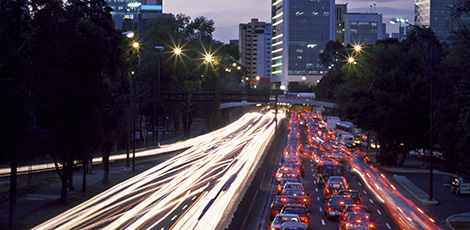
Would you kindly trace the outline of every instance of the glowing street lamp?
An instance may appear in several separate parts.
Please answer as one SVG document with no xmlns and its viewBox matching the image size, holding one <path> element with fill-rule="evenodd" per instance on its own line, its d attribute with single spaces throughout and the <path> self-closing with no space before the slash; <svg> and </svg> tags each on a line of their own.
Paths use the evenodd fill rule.
<svg viewBox="0 0 470 230">
<path fill-rule="evenodd" d="M 182 52 L 181 48 L 176 48 L 173 50 L 174 54 L 178 55 L 182 54 Z"/>
<path fill-rule="evenodd" d="M 138 42 L 133 42 L 132 46 L 137 49 L 138 49 L 140 45 L 139 44 Z"/>
<path fill-rule="evenodd" d="M 395 17 L 397 18 L 392 18 L 390 21 L 391 24 L 394 24 L 399 23 L 399 41 L 403 40 L 402 39 L 402 23 L 408 23 L 408 19 L 407 18 L 399 17 Z"/>
<path fill-rule="evenodd" d="M 362 46 L 360 45 L 356 45 L 355 44 L 354 49 L 356 52 L 360 52 L 362 50 Z"/>
<path fill-rule="evenodd" d="M 205 56 L 205 61 L 211 63 L 213 59 L 212 56 L 213 55 L 207 54 Z"/>
<path fill-rule="evenodd" d="M 356 64 L 355 59 L 353 57 L 349 57 L 348 59 L 348 63 L 352 64 Z"/>
</svg>

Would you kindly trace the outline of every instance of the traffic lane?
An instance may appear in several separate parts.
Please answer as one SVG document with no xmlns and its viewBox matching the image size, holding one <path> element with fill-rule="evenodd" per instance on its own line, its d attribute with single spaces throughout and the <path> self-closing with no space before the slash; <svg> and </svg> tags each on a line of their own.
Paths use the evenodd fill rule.
<svg viewBox="0 0 470 230">
<path fill-rule="evenodd" d="M 435 218 L 436 222 L 440 224 L 443 221 L 448 217 L 454 214 L 468 212 L 469 208 L 470 200 L 470 195 L 456 195 L 455 193 L 451 193 L 451 183 L 454 178 L 453 176 L 441 174 L 433 174 L 433 198 L 439 202 L 439 204 L 435 206 L 424 206 L 417 202 L 420 207 L 427 213 L 434 218 Z M 399 174 L 405 176 L 422 190 L 429 194 L 429 173 L 408 173 L 406 174 Z"/>
<path fill-rule="evenodd" d="M 324 213 L 325 201 L 323 198 L 323 188 L 316 184 L 316 171 L 313 162 L 308 159 L 303 161 L 306 168 L 306 175 L 304 179 L 304 185 L 308 193 L 310 193 L 310 203 L 309 207 L 311 215 L 310 229 L 338 229 L 339 223 L 339 219 L 327 219 Z M 377 200 L 372 197 L 355 175 L 347 172 L 346 171 L 345 176 L 351 189 L 355 189 L 361 193 L 362 201 L 371 211 L 372 216 L 378 229 L 397 229 L 397 227 L 391 218 Z"/>
</svg>

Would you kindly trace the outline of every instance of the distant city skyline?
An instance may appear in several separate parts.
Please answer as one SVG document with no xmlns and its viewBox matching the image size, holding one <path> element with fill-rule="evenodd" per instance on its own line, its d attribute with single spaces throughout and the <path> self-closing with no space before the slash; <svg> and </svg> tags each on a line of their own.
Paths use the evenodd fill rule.
<svg viewBox="0 0 470 230">
<path fill-rule="evenodd" d="M 182 13 L 188 15 L 193 19 L 197 17 L 203 16 L 214 21 L 215 25 L 214 39 L 222 42 L 227 43 L 232 39 L 238 39 L 238 31 L 240 23 L 247 23 L 251 21 L 251 18 L 257 18 L 262 22 L 271 22 L 271 0 L 243 0 L 231 1 L 209 0 L 194 0 L 190 1 L 176 0 L 163 0 L 163 12 L 177 14 Z M 398 33 L 398 25 L 393 25 L 389 23 L 390 19 L 397 17 L 403 17 L 408 18 L 410 24 L 414 24 L 414 0 L 380 0 L 376 1 L 356 0 L 346 1 L 348 0 L 337 0 L 334 4 L 343 4 L 348 3 L 348 12 L 361 13 L 379 13 L 383 15 L 383 22 L 387 24 L 387 28 L 386 33 Z"/>
</svg>

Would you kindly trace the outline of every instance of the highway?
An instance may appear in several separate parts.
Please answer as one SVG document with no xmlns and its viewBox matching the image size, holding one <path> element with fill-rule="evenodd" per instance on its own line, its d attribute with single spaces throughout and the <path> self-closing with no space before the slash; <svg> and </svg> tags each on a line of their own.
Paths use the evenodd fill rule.
<svg viewBox="0 0 470 230">
<path fill-rule="evenodd" d="M 218 229 L 226 229 L 230 223 L 233 214 L 244 195 L 242 191 L 247 186 L 262 158 L 262 154 L 266 151 L 274 137 L 276 123 L 272 111 L 265 114 L 249 113 L 230 125 L 210 133 L 186 141 L 173 144 L 157 149 L 140 152 L 141 156 L 155 155 L 178 150 L 185 150 L 180 153 L 146 171 L 43 223 L 33 229 Z M 369 162 L 366 155 L 358 149 L 352 151 L 339 147 L 346 154 L 342 164 L 346 170 L 345 177 L 351 188 L 360 192 L 363 204 L 368 207 L 377 229 L 440 229 L 432 218 L 397 190 L 395 185 L 376 167 Z M 328 155 L 332 148 L 323 132 L 311 132 L 319 122 L 308 118 L 308 114 L 302 114 L 304 120 L 300 123 L 300 116 L 289 121 L 291 133 L 284 140 L 288 150 L 296 149 L 296 153 L 301 154 L 305 172 L 303 180 L 304 187 L 309 196 L 310 229 L 338 229 L 338 219 L 326 218 L 324 213 L 325 203 L 323 196 L 323 187 L 316 183 L 317 171 L 315 164 L 315 154 Z M 264 201 L 256 200 L 255 205 L 265 206 L 259 219 L 254 220 L 259 229 L 267 229 L 271 225 L 269 202 L 275 195 L 273 179 L 273 171 L 268 174 L 270 197 Z M 312 140 L 322 141 L 323 148 L 312 147 Z M 284 119 L 285 115 L 280 113 L 277 119 Z M 285 150 L 276 154 L 282 155 Z"/>
<path fill-rule="evenodd" d="M 227 222 L 226 217 L 231 215 L 240 198 L 237 192 L 245 185 L 274 135 L 275 127 L 274 114 L 268 113 L 261 115 L 257 113 L 248 113 L 237 121 L 221 129 L 215 131 L 166 148 L 167 151 L 189 148 L 183 152 L 128 180 L 121 183 L 83 203 L 34 228 L 36 229 L 149 229 L 221 229 Z M 164 152 L 163 148 L 141 153 L 150 155 Z M 282 114 L 278 114 L 278 119 L 283 119 Z"/>
</svg>

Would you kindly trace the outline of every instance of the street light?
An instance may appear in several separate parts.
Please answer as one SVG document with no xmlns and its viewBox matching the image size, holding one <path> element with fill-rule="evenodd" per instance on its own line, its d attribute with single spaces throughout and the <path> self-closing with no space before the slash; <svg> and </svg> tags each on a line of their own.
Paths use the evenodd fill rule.
<svg viewBox="0 0 470 230">
<path fill-rule="evenodd" d="M 205 57 L 205 61 L 209 63 L 211 63 L 213 59 L 211 54 L 206 54 Z"/>
<path fill-rule="evenodd" d="M 121 34 L 121 35 L 125 35 L 129 38 L 135 37 L 133 36 L 135 35 L 133 31 L 127 31 L 122 33 Z"/>
<path fill-rule="evenodd" d="M 392 18 L 390 21 L 391 24 L 399 23 L 399 36 L 398 40 L 401 41 L 402 39 L 402 26 L 401 28 L 402 23 L 408 23 L 408 19 L 407 18 L 399 17 L 395 17 L 397 18 Z"/>
<path fill-rule="evenodd" d="M 132 96 L 133 106 L 133 151 L 132 168 L 133 173 L 135 170 L 135 159 L 136 139 L 136 109 L 137 111 L 136 104 L 136 92 L 134 78 L 134 70 L 132 70 L 131 73 L 132 77 L 131 75 Z M 132 47 L 136 49 L 138 51 L 139 46 L 140 46 L 138 42 L 133 42 Z"/>
<path fill-rule="evenodd" d="M 160 67 L 161 69 L 161 63 L 160 52 L 164 50 L 164 46 L 155 46 L 156 51 L 157 49 L 158 63 L 158 75 L 157 84 L 154 88 L 154 117 L 153 121 L 154 125 L 153 139 L 155 140 L 154 145 L 154 146 L 158 147 L 160 146 L 159 139 L 158 120 L 156 114 L 157 100 L 161 99 L 160 98 L 160 78 L 161 72 Z M 181 53 L 181 49 L 178 49 L 180 54 Z M 175 52 L 176 54 L 176 49 Z"/>
</svg>

